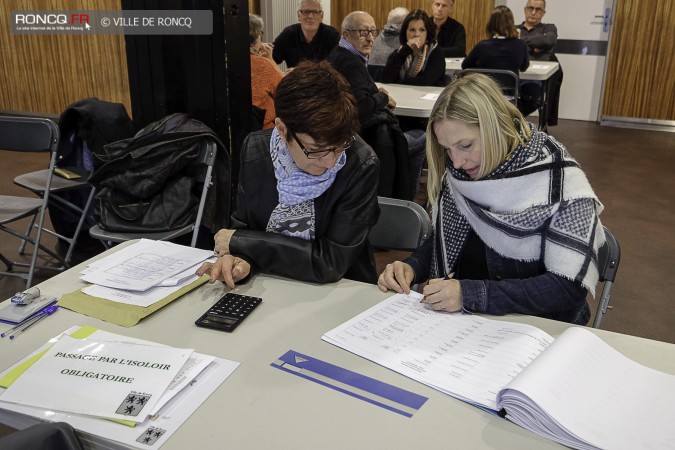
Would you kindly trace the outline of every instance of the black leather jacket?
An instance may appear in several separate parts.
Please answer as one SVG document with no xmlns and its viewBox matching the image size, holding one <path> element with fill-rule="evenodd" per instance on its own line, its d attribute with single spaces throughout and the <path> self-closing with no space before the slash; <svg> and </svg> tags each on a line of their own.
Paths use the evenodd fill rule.
<svg viewBox="0 0 675 450">
<path fill-rule="evenodd" d="M 379 163 L 372 149 L 360 137 L 347 152 L 347 163 L 338 173 L 332 186 L 315 200 L 315 241 L 310 241 L 265 231 L 270 215 L 278 203 L 277 183 L 269 150 L 272 129 L 249 134 L 241 149 L 241 166 L 235 210 L 232 216 L 232 228 L 236 229 L 230 242 L 230 253 L 251 262 L 251 269 L 308 282 L 323 283 L 333 282 L 345 277 L 353 280 L 376 283 L 377 277 L 373 255 L 368 240 L 369 229 L 377 222 L 379 214 L 377 195 L 377 186 L 379 174 Z"/>
</svg>

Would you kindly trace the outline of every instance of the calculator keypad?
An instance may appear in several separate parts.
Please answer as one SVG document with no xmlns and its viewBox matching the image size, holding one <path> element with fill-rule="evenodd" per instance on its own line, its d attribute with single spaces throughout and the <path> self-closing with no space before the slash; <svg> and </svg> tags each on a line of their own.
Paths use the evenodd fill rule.
<svg viewBox="0 0 675 450">
<path fill-rule="evenodd" d="M 227 293 L 219 300 L 195 322 L 196 325 L 210 328 L 214 328 L 226 331 L 232 331 L 262 302 L 261 298 L 231 293 Z"/>
</svg>

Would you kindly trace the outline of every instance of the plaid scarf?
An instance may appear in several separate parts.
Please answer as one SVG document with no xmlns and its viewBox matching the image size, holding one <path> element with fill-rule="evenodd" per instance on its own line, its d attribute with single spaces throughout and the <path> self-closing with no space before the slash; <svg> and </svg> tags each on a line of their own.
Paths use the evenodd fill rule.
<svg viewBox="0 0 675 450">
<path fill-rule="evenodd" d="M 464 171 L 455 169 L 448 160 L 440 198 L 432 214 L 435 227 L 431 277 L 441 277 L 452 272 L 456 265 L 470 229 L 474 230 L 486 245 L 504 257 L 522 261 L 543 261 L 548 271 L 579 283 L 593 293 L 599 277 L 597 265 L 598 251 L 606 239 L 598 216 L 603 208 L 578 164 L 569 154 L 563 145 L 550 136 L 534 130 L 525 148 L 519 145 L 508 159 L 501 164 L 486 179 L 471 181 Z"/>
</svg>

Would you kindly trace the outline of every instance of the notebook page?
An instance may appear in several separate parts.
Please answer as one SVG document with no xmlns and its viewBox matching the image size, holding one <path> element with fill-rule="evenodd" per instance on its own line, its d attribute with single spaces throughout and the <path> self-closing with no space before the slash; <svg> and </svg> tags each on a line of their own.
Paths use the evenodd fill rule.
<svg viewBox="0 0 675 450">
<path fill-rule="evenodd" d="M 568 329 L 532 364 L 508 385 L 507 389 L 520 392 L 536 404 L 539 410 L 573 435 L 595 447 L 619 449 L 652 448 L 674 448 L 675 442 L 675 377 L 643 366 L 627 358 L 586 329 L 575 327 Z M 527 424 L 514 421 L 527 428 Z"/>
<path fill-rule="evenodd" d="M 552 337 L 537 328 L 527 325 L 495 321 L 472 315 L 461 315 L 436 312 L 419 302 L 422 295 L 414 292 L 409 295 L 397 294 L 385 300 L 324 335 L 323 339 L 349 351 L 458 398 L 495 411 L 497 392 L 519 373 L 553 341 Z"/>
</svg>

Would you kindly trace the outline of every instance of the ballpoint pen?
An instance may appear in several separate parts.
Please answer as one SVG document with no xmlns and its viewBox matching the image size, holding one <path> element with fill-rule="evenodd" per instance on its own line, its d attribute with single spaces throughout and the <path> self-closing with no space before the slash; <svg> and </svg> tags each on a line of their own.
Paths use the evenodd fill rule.
<svg viewBox="0 0 675 450">
<path fill-rule="evenodd" d="M 0 338 L 4 338 L 4 337 L 9 335 L 16 330 L 27 325 L 41 317 L 44 311 L 40 311 L 19 323 L 14 326 L 8 330 L 0 334 Z"/>
<path fill-rule="evenodd" d="M 18 335 L 25 331 L 44 318 L 54 313 L 58 309 L 58 305 L 54 304 L 44 309 L 44 311 L 37 316 L 37 318 L 33 320 L 28 324 L 24 327 L 15 331 L 10 335 L 9 334 L 9 339 L 12 340 Z"/>
</svg>

